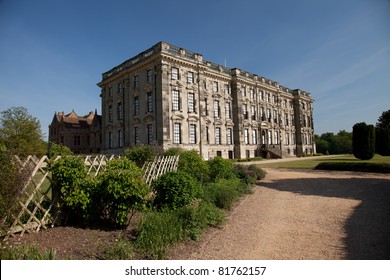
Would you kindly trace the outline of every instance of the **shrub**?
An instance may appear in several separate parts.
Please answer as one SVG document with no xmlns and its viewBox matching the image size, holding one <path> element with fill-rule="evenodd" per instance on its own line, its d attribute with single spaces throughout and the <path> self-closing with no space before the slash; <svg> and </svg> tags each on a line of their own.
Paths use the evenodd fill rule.
<svg viewBox="0 0 390 280">
<path fill-rule="evenodd" d="M 182 148 L 178 147 L 172 147 L 168 149 L 169 150 L 164 151 L 163 155 L 166 156 L 172 156 L 181 155 L 182 151 L 183 153 L 184 151 Z"/>
<path fill-rule="evenodd" d="M 182 151 L 180 154 L 178 166 L 178 171 L 186 172 L 192 176 L 200 182 L 207 181 L 208 177 L 208 173 L 209 171 L 207 163 L 206 163 L 198 152 L 194 150 L 190 150 L 192 151 Z"/>
<path fill-rule="evenodd" d="M 249 174 L 254 178 L 257 180 L 261 180 L 264 179 L 267 173 L 262 169 L 257 166 L 258 165 L 252 164 L 248 166 Z"/>
<path fill-rule="evenodd" d="M 376 128 L 376 147 L 377 153 L 383 156 L 390 156 L 390 129 L 388 128 Z"/>
<path fill-rule="evenodd" d="M 153 161 L 154 157 L 158 154 L 155 147 L 150 145 L 137 145 L 139 146 L 134 146 L 125 151 L 124 156 L 128 158 L 130 160 L 136 163 L 137 166 L 142 168 L 145 162 L 149 161 Z"/>
<path fill-rule="evenodd" d="M 217 207 L 221 209 L 225 209 L 230 210 L 232 207 L 234 202 L 238 200 L 239 196 L 239 194 L 238 190 L 227 185 L 222 182 L 217 182 L 219 183 L 210 183 L 206 185 L 205 184 L 204 190 L 205 188 L 205 199 L 210 202 L 214 204 Z"/>
<path fill-rule="evenodd" d="M 176 209 L 187 205 L 193 201 L 193 200 L 202 196 L 202 189 L 195 179 L 188 174 L 181 171 L 176 172 L 169 172 L 159 177 L 154 183 L 154 189 L 156 193 L 156 196 L 154 201 L 156 206 L 159 208 L 166 206 L 172 209 Z"/>
<path fill-rule="evenodd" d="M 368 160 L 374 157 L 375 149 L 375 129 L 373 125 L 367 125 L 363 122 L 364 123 L 358 123 L 353 126 L 353 132 L 352 136 L 353 146 L 353 153 L 356 158 L 364 160 Z"/>
<path fill-rule="evenodd" d="M 359 162 L 323 162 L 318 164 L 315 168 L 315 169 L 320 170 L 326 170 L 349 171 L 370 172 L 377 173 L 390 173 L 390 164 L 388 163 L 381 163 Z"/>
<path fill-rule="evenodd" d="M 54 159 L 58 156 L 62 156 L 73 155 L 72 151 L 67 147 L 63 145 L 54 143 L 50 143 L 48 155 L 48 157 L 52 159 L 53 157 Z"/>
<path fill-rule="evenodd" d="M 137 238 L 134 245 L 148 256 L 147 257 L 155 259 L 161 259 L 165 257 L 166 252 L 171 245 L 182 240 L 189 239 L 198 240 L 203 230 L 209 226 L 217 226 L 221 225 L 225 222 L 226 218 L 223 212 L 211 204 L 203 201 L 189 205 L 175 210 L 163 208 L 161 212 L 152 212 L 145 216 L 139 225 Z"/>
<path fill-rule="evenodd" d="M 177 210 L 177 214 L 182 224 L 182 228 L 183 238 L 186 239 L 198 240 L 203 230 L 209 226 L 216 226 L 220 225 L 224 222 L 226 218 L 222 211 L 212 204 L 207 202 L 201 202 L 201 203 L 184 207 Z"/>
<path fill-rule="evenodd" d="M 236 175 L 233 168 L 233 164 L 228 160 L 224 159 L 220 157 L 214 157 L 214 158 L 208 161 L 209 171 L 210 180 L 214 182 L 216 182 L 220 179 L 229 179 L 236 178 Z"/>
<path fill-rule="evenodd" d="M 117 226 L 124 226 L 128 224 L 129 220 L 128 216 L 129 212 L 134 213 L 135 210 L 140 210 L 145 209 L 147 202 L 148 202 L 151 190 L 149 186 L 143 181 L 142 176 L 143 174 L 141 169 L 135 165 L 135 163 L 126 158 L 120 158 L 122 159 L 110 161 L 105 172 L 98 176 L 99 192 L 94 196 L 101 196 L 100 204 L 95 207 L 106 213 L 107 218 Z M 98 201 L 99 197 L 97 197 L 95 201 Z"/>
<path fill-rule="evenodd" d="M 87 170 L 81 158 L 75 157 L 63 157 L 53 163 L 50 168 L 52 175 L 54 186 L 53 193 L 54 195 L 58 194 L 60 207 L 63 206 L 62 209 L 66 217 L 66 221 L 75 222 L 81 222 L 80 216 L 84 217 L 84 218 L 90 203 L 90 198 L 89 189 L 85 186 L 90 186 L 89 184 L 85 184 L 85 179 L 87 175 Z"/>
<path fill-rule="evenodd" d="M 148 256 L 147 257 L 154 259 L 162 259 L 170 245 L 182 240 L 183 236 L 182 229 L 182 225 L 178 216 L 172 211 L 168 209 L 164 209 L 160 212 L 152 212 L 144 217 L 138 227 L 138 235 L 134 245 Z"/>
</svg>

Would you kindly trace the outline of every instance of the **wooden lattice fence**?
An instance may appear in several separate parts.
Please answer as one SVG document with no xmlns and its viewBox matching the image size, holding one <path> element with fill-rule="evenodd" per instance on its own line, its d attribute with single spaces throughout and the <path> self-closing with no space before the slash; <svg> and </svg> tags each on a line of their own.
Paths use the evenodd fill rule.
<svg viewBox="0 0 390 280">
<path fill-rule="evenodd" d="M 22 160 L 15 156 L 15 162 L 20 170 L 21 174 L 26 174 L 27 179 L 21 190 L 20 200 L 17 202 L 18 208 L 17 212 L 6 219 L 12 223 L 6 235 L 6 238 L 13 236 L 18 233 L 22 235 L 27 232 L 39 231 L 41 228 L 46 229 L 50 225 L 54 225 L 56 221 L 58 211 L 54 211 L 58 198 L 58 194 L 53 191 L 52 177 L 49 168 L 50 160 L 46 155 L 41 158 L 34 156 L 28 156 L 26 159 Z M 177 170 L 179 156 L 166 156 L 164 157 L 157 157 L 151 162 L 146 162 L 143 167 L 145 182 L 150 185 L 152 181 L 167 172 Z M 95 177 L 106 168 L 108 162 L 119 157 L 115 156 L 95 155 L 97 156 L 85 156 L 84 163 L 88 169 L 88 174 Z M 61 157 L 57 157 L 54 161 L 58 160 Z"/>
</svg>

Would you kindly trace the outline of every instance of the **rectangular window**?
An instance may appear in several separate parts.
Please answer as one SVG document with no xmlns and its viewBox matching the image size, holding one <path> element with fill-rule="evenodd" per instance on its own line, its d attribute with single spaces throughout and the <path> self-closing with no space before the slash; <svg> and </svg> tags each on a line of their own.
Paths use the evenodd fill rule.
<svg viewBox="0 0 390 280">
<path fill-rule="evenodd" d="M 232 144 L 232 130 L 231 128 L 227 128 L 227 144 L 230 145 Z"/>
<path fill-rule="evenodd" d="M 109 97 L 112 97 L 112 93 L 113 93 L 112 87 L 109 87 L 108 93 L 109 91 Z"/>
<path fill-rule="evenodd" d="M 225 94 L 230 94 L 230 85 L 229 84 L 225 84 L 224 87 Z"/>
<path fill-rule="evenodd" d="M 179 80 L 179 69 L 174 67 L 172 69 L 172 80 Z"/>
<path fill-rule="evenodd" d="M 249 144 L 249 129 L 244 129 L 244 142 L 245 144 Z"/>
<path fill-rule="evenodd" d="M 285 113 L 285 125 L 288 126 L 289 126 L 289 120 L 288 115 L 289 114 Z"/>
<path fill-rule="evenodd" d="M 148 70 L 147 71 L 147 82 L 152 82 L 152 70 L 150 69 Z"/>
<path fill-rule="evenodd" d="M 291 144 L 295 145 L 296 144 L 296 140 L 295 135 L 293 132 L 291 135 Z"/>
<path fill-rule="evenodd" d="M 135 98 L 134 96 L 134 101 L 133 105 L 134 107 L 134 115 L 139 115 L 139 99 L 137 95 Z"/>
<path fill-rule="evenodd" d="M 108 145 L 109 143 L 109 148 L 112 148 L 112 132 L 110 132 L 112 131 L 108 132 L 108 143 L 109 141 Z"/>
<path fill-rule="evenodd" d="M 175 112 L 176 111 L 180 110 L 180 92 L 177 90 L 173 90 L 172 93 L 172 108 Z"/>
<path fill-rule="evenodd" d="M 251 105 L 251 116 L 252 120 L 256 120 L 256 110 L 254 105 Z"/>
<path fill-rule="evenodd" d="M 123 118 L 123 109 L 122 104 L 120 101 L 117 105 L 117 114 L 118 120 L 122 120 Z"/>
<path fill-rule="evenodd" d="M 274 123 L 278 123 L 278 117 L 277 110 L 274 110 Z"/>
<path fill-rule="evenodd" d="M 192 72 L 188 72 L 187 75 L 187 83 L 191 83 L 190 84 L 194 83 L 194 73 Z"/>
<path fill-rule="evenodd" d="M 267 109 L 267 121 L 270 122 L 271 122 L 271 117 L 272 119 L 271 114 L 271 109 Z"/>
<path fill-rule="evenodd" d="M 181 124 L 179 123 L 174 123 L 174 125 L 173 130 L 174 128 L 173 135 L 173 143 L 176 144 L 181 144 Z"/>
<path fill-rule="evenodd" d="M 134 127 L 134 139 L 135 145 L 140 145 L 139 131 L 139 127 Z"/>
<path fill-rule="evenodd" d="M 246 87 L 244 86 L 243 85 L 241 89 L 242 91 L 242 96 L 245 97 L 246 97 Z"/>
<path fill-rule="evenodd" d="M 266 120 L 265 111 L 263 107 L 260 108 L 261 112 L 261 120 L 264 121 Z"/>
<path fill-rule="evenodd" d="M 209 144 L 210 144 L 210 142 L 209 139 L 210 141 L 209 136 L 209 128 L 210 127 L 206 126 L 206 143 Z"/>
<path fill-rule="evenodd" d="M 221 143 L 221 129 L 217 127 L 215 130 L 215 144 L 220 145 Z"/>
<path fill-rule="evenodd" d="M 285 143 L 286 145 L 290 145 L 290 140 L 289 133 L 286 133 L 285 138 Z"/>
<path fill-rule="evenodd" d="M 252 88 L 250 88 L 250 99 L 253 100 L 254 98 L 254 89 Z"/>
<path fill-rule="evenodd" d="M 140 76 L 136 75 L 134 77 L 134 84 L 133 84 L 135 89 L 139 87 L 139 77 Z"/>
<path fill-rule="evenodd" d="M 109 122 L 112 122 L 113 120 L 113 110 L 111 104 L 108 109 L 109 113 L 108 111 L 109 117 Z"/>
<path fill-rule="evenodd" d="M 209 115 L 208 110 L 208 101 L 206 97 L 205 100 L 205 115 L 208 116 Z"/>
<path fill-rule="evenodd" d="M 230 119 L 231 117 L 231 115 L 230 102 L 226 102 L 225 105 L 225 112 L 226 118 Z"/>
<path fill-rule="evenodd" d="M 80 142 L 81 137 L 79 135 L 75 135 L 77 136 L 74 136 L 74 146 L 80 146 L 80 144 L 81 140 Z"/>
<path fill-rule="evenodd" d="M 189 127 L 189 143 L 192 144 L 196 144 L 196 125 L 194 124 L 190 124 Z"/>
<path fill-rule="evenodd" d="M 122 88 L 122 83 L 118 83 L 118 93 L 122 93 L 122 92 L 123 86 Z"/>
<path fill-rule="evenodd" d="M 190 113 L 194 113 L 195 111 L 195 97 L 194 93 L 188 93 L 188 112 Z"/>
<path fill-rule="evenodd" d="M 214 117 L 220 117 L 220 104 L 219 100 L 214 100 Z"/>
<path fill-rule="evenodd" d="M 153 112 L 153 103 L 152 92 L 148 92 L 147 95 L 147 112 Z"/>
<path fill-rule="evenodd" d="M 122 147 L 122 132 L 123 131 L 119 130 L 117 132 L 117 137 L 118 147 Z"/>
<path fill-rule="evenodd" d="M 152 124 L 148 124 L 150 125 L 147 125 L 147 142 L 149 145 L 152 144 L 153 140 L 153 135 Z"/>
<path fill-rule="evenodd" d="M 248 119 L 247 106 L 248 105 L 244 104 L 242 106 L 242 110 L 244 119 Z"/>
<path fill-rule="evenodd" d="M 255 145 L 257 144 L 257 130 L 253 129 L 255 130 L 252 130 L 252 144 Z"/>
<path fill-rule="evenodd" d="M 218 86 L 218 82 L 214 81 L 213 84 L 213 92 L 218 92 L 219 90 Z"/>
<path fill-rule="evenodd" d="M 275 139 L 275 144 L 279 144 L 279 135 L 278 131 L 275 131 L 275 136 L 274 141 Z"/>
</svg>

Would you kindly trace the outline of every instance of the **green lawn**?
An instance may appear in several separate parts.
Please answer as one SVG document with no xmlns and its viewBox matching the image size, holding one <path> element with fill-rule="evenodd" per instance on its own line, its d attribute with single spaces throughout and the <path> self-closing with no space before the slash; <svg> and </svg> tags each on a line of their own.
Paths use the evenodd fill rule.
<svg viewBox="0 0 390 280">
<path fill-rule="evenodd" d="M 321 162 L 358 162 L 381 163 L 390 163 L 390 156 L 384 157 L 379 155 L 375 155 L 373 159 L 369 160 L 361 160 L 357 159 L 352 155 L 340 155 L 329 158 L 325 158 L 309 157 L 302 160 L 297 160 L 285 162 L 281 162 L 265 163 L 259 164 L 258 167 L 273 168 L 283 168 L 304 169 L 314 169 L 315 166 Z"/>
</svg>

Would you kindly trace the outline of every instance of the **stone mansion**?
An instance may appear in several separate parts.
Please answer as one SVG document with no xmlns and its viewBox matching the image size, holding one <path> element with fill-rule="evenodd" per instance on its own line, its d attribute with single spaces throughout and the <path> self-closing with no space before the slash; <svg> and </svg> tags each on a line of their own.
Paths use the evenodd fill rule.
<svg viewBox="0 0 390 280">
<path fill-rule="evenodd" d="M 145 51 L 102 74 L 102 80 L 97 84 L 101 88 L 102 116 L 101 123 L 102 147 L 103 153 L 120 153 L 130 146 L 145 144 L 156 144 L 165 150 L 174 147 L 197 150 L 206 160 L 216 156 L 227 158 L 245 158 L 269 155 L 276 157 L 298 156 L 315 152 L 313 125 L 313 100 L 310 94 L 302 90 L 287 88 L 272 80 L 235 68 L 228 68 L 203 59 L 203 55 L 168 44 L 164 42 L 160 42 Z"/>
</svg>

